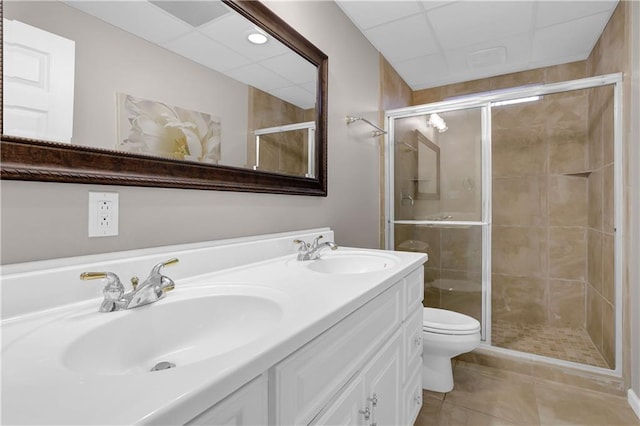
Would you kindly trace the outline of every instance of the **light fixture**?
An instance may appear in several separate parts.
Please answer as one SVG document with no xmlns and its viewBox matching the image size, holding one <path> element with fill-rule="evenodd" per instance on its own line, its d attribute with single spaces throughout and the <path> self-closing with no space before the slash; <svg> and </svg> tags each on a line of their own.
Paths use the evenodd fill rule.
<svg viewBox="0 0 640 426">
<path fill-rule="evenodd" d="M 490 106 L 502 106 L 515 104 L 528 102 L 537 101 L 541 99 L 542 97 L 538 95 L 536 96 L 532 96 L 526 97 L 507 100 L 501 101 L 492 102 Z"/>
<path fill-rule="evenodd" d="M 447 125 L 445 121 L 442 117 L 435 113 L 434 113 L 429 116 L 429 118 L 427 122 L 428 126 L 432 127 L 437 129 L 439 133 L 442 133 L 449 129 L 448 128 Z"/>
<path fill-rule="evenodd" d="M 261 45 L 267 43 L 268 39 L 266 35 L 260 32 L 252 32 L 247 35 L 247 39 L 252 43 L 257 45 Z"/>
</svg>

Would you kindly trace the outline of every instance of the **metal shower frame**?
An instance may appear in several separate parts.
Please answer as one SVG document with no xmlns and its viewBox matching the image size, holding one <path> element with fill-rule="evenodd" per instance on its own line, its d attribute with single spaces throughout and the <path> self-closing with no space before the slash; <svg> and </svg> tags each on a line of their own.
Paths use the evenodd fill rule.
<svg viewBox="0 0 640 426">
<path fill-rule="evenodd" d="M 622 318 L 624 306 L 622 300 L 622 282 L 624 251 L 624 179 L 623 172 L 625 168 L 622 141 L 623 134 L 622 95 L 622 72 L 562 82 L 521 87 L 465 96 L 430 104 L 389 110 L 385 112 L 385 124 L 387 131 L 384 138 L 385 151 L 385 247 L 390 250 L 394 250 L 394 228 L 396 224 L 417 225 L 463 225 L 482 226 L 482 334 L 483 340 L 482 347 L 508 355 L 620 377 L 622 376 Z M 613 85 L 614 173 L 614 258 L 615 304 L 615 369 L 604 368 L 491 346 L 491 234 L 492 230 L 491 213 L 491 106 L 496 102 L 606 86 Z M 396 119 L 474 108 L 481 108 L 482 182 L 482 221 L 395 220 L 394 213 L 394 136 Z"/>
</svg>

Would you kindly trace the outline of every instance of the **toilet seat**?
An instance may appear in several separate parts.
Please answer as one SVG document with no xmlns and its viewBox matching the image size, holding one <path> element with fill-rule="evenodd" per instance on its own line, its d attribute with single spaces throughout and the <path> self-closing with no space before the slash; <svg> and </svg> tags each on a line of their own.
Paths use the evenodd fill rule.
<svg viewBox="0 0 640 426">
<path fill-rule="evenodd" d="M 473 334 L 479 332 L 481 327 L 479 321 L 469 316 L 456 312 L 435 308 L 423 308 L 423 331 L 432 333 L 454 335 L 464 335 Z"/>
</svg>

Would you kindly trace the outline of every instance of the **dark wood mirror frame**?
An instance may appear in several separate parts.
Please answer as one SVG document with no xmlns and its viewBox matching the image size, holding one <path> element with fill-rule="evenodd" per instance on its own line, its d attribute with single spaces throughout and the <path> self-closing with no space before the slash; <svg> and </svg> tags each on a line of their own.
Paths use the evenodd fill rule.
<svg viewBox="0 0 640 426">
<path fill-rule="evenodd" d="M 222 0 L 231 8 L 264 29 L 272 36 L 316 66 L 318 70 L 316 112 L 316 176 L 311 179 L 227 166 L 218 166 L 139 155 L 109 150 L 70 145 L 3 135 L 0 144 L 0 179 L 116 185 L 270 193 L 318 196 L 327 196 L 327 97 L 328 57 L 315 46 L 260 2 L 249 0 Z M 0 2 L 0 19 L 2 16 L 2 6 Z M 2 61 L 0 57 L 0 74 L 2 71 Z M 3 38 L 0 30 L 0 44 Z"/>
</svg>

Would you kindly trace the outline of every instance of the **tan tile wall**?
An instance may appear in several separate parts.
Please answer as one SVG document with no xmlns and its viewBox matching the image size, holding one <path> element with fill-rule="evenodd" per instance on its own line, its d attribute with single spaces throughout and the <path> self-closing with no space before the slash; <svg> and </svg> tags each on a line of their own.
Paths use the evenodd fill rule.
<svg viewBox="0 0 640 426">
<path fill-rule="evenodd" d="M 546 96 L 543 100 L 532 103 L 493 108 L 493 237 L 492 294 L 493 318 L 497 321 L 506 321 L 527 324 L 536 323 L 581 328 L 585 327 L 585 288 L 587 257 L 587 181 L 583 173 L 587 165 L 587 145 L 586 140 L 588 99 L 584 91 Z M 577 78 L 583 75 L 572 76 L 565 72 L 566 77 Z"/>
<path fill-rule="evenodd" d="M 615 359 L 615 324 L 614 249 L 613 150 L 613 89 L 608 87 L 592 90 L 589 94 L 589 123 L 588 136 L 589 168 L 592 172 L 589 177 L 588 246 L 587 330 L 594 342 L 609 364 L 613 366 Z M 628 71 L 626 54 L 626 13 L 628 5 L 621 1 L 586 62 L 588 75 L 600 75 Z M 623 340 L 628 341 L 628 332 Z"/>
<path fill-rule="evenodd" d="M 379 57 L 380 61 L 380 113 L 379 122 L 384 123 L 384 112 L 387 110 L 409 106 L 412 99 L 412 90 L 404 81 L 385 58 L 380 53 Z M 379 239 L 381 248 L 385 248 L 385 178 L 384 172 L 385 168 L 384 146 L 382 142 L 379 143 L 379 159 L 380 179 L 379 183 L 380 189 L 380 218 L 381 218 Z"/>
<path fill-rule="evenodd" d="M 614 257 L 613 202 L 613 131 L 612 127 L 613 117 L 613 90 L 609 86 L 590 91 L 588 116 L 589 120 L 588 141 L 589 160 L 588 195 L 589 200 L 588 219 L 588 234 L 587 319 L 587 331 L 595 344 L 607 361 L 613 367 L 615 360 L 615 320 L 613 315 L 615 298 L 613 261 Z"/>
<path fill-rule="evenodd" d="M 425 266 L 424 306 L 453 310 L 469 315 L 481 321 L 482 317 L 482 239 L 481 228 L 477 226 L 467 227 L 436 227 L 421 225 L 401 225 L 395 227 L 396 248 L 402 241 L 413 240 L 423 242 L 428 245 L 424 251 L 428 253 L 429 259 Z"/>
</svg>

